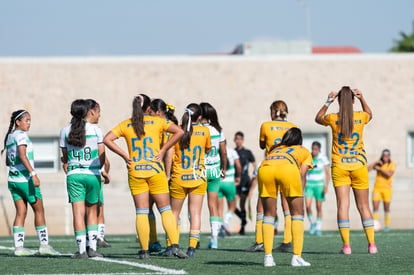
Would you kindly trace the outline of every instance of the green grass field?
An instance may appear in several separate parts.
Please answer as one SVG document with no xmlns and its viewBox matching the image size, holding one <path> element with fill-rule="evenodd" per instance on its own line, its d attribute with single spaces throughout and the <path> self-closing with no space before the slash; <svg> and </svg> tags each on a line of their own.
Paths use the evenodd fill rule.
<svg viewBox="0 0 414 275">
<path fill-rule="evenodd" d="M 12 237 L 0 237 L 0 274 L 111 274 L 115 273 L 134 274 L 225 274 L 235 273 L 242 274 L 265 273 L 292 274 L 299 272 L 322 274 L 345 274 L 349 273 L 358 274 L 391 274 L 398 273 L 413 274 L 414 270 L 413 250 L 414 238 L 414 230 L 393 230 L 387 233 L 381 232 L 376 233 L 376 242 L 379 252 L 376 256 L 367 253 L 367 245 L 365 237 L 362 231 L 351 231 L 352 256 L 339 254 L 341 243 L 338 232 L 326 231 L 322 237 L 305 235 L 305 240 L 303 258 L 312 263 L 311 267 L 290 267 L 291 253 L 273 252 L 277 267 L 263 268 L 263 253 L 259 252 L 252 253 L 241 251 L 255 242 L 253 233 L 243 236 L 220 238 L 218 250 L 208 250 L 206 247 L 208 243 L 208 235 L 203 235 L 201 239 L 201 249 L 197 250 L 196 258 L 186 259 L 166 258 L 154 254 L 150 260 L 143 261 L 136 259 L 138 245 L 134 235 L 108 235 L 107 239 L 113 247 L 99 250 L 105 255 L 104 262 L 95 259 L 79 260 L 72 260 L 69 255 L 77 250 L 73 237 L 63 236 L 50 236 L 50 244 L 63 255 L 54 257 L 35 256 L 23 257 L 13 257 L 13 242 Z M 38 242 L 36 237 L 26 237 L 25 247 L 34 250 L 38 248 Z M 181 247 L 187 248 L 187 238 L 182 234 Z M 275 239 L 275 247 L 282 239 L 280 233 Z"/>
</svg>

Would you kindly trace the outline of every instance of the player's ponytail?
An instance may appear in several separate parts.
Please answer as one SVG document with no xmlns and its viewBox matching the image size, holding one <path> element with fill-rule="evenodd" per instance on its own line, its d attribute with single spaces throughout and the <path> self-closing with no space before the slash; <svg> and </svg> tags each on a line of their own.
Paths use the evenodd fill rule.
<svg viewBox="0 0 414 275">
<path fill-rule="evenodd" d="M 144 135 L 145 135 L 144 128 L 144 120 L 143 122 L 144 113 L 150 106 L 151 102 L 149 97 L 143 94 L 138 94 L 138 95 L 134 97 L 133 104 L 132 119 L 131 117 L 132 122 L 132 126 L 138 138 Z"/>
<path fill-rule="evenodd" d="M 204 101 L 204 103 L 200 103 L 200 104 L 202 111 L 202 116 L 203 118 L 208 120 L 211 126 L 212 126 L 221 134 L 222 128 L 219 123 L 217 112 L 215 108 L 209 103 L 205 103 Z"/>
<path fill-rule="evenodd" d="M 354 122 L 353 113 L 353 103 L 354 95 L 352 90 L 348 86 L 344 86 L 339 92 L 338 94 L 339 106 L 339 123 L 340 131 L 344 137 L 349 138 L 353 131 Z"/>
<path fill-rule="evenodd" d="M 174 106 L 170 104 L 166 104 L 162 99 L 153 99 L 151 102 L 150 107 L 153 112 L 155 112 L 159 111 L 163 112 L 167 119 L 167 120 L 171 120 L 173 122 L 177 125 L 178 125 L 178 121 L 174 114 L 175 108 Z"/>
<path fill-rule="evenodd" d="M 277 100 L 273 102 L 270 107 L 272 120 L 273 119 L 280 118 L 284 120 L 288 119 L 287 118 L 288 110 L 287 104 L 283 101 L 281 100 Z"/>
<path fill-rule="evenodd" d="M 71 112 L 72 117 L 71 122 L 71 129 L 68 136 L 67 143 L 74 146 L 81 147 L 85 146 L 86 142 L 85 123 L 85 118 L 87 114 L 88 110 L 87 103 L 84 99 L 78 99 L 73 101 L 71 105 Z"/>
<path fill-rule="evenodd" d="M 186 108 L 182 118 L 181 125 L 181 126 L 184 131 L 184 134 L 179 141 L 180 149 L 186 149 L 190 147 L 190 142 L 193 131 L 193 128 L 192 123 L 196 122 L 201 115 L 201 109 L 200 105 L 194 103 L 190 103 Z"/>
<path fill-rule="evenodd" d="M 284 135 L 281 142 L 279 144 L 275 145 L 274 145 L 270 148 L 269 152 L 273 150 L 278 147 L 283 146 L 288 146 L 286 147 L 297 145 L 302 145 L 303 138 L 302 137 L 302 133 L 300 129 L 296 127 L 292 127 L 294 128 L 290 128 Z"/>
<path fill-rule="evenodd" d="M 8 135 L 10 134 L 17 125 L 16 122 L 16 120 L 21 120 L 24 116 L 25 113 L 29 113 L 25 110 L 18 110 L 14 112 L 13 112 L 11 116 L 9 127 L 4 139 L 4 147 L 1 152 L 2 155 L 6 148 Z M 7 164 L 7 160 L 6 158 L 6 162 Z"/>
</svg>

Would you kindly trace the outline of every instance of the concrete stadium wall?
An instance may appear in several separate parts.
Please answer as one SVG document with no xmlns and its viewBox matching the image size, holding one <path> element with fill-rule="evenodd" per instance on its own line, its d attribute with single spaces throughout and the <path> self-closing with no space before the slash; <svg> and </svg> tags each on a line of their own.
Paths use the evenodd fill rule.
<svg viewBox="0 0 414 275">
<path fill-rule="evenodd" d="M 414 55 L 404 54 L 398 55 L 388 54 L 384 55 L 328 55 L 248 57 L 238 56 L 217 57 L 213 56 L 193 57 L 183 56 L 129 57 L 0 58 L 0 126 L 0 137 L 4 137 L 12 111 L 22 108 L 29 110 L 32 115 L 31 137 L 53 136 L 58 137 L 60 131 L 70 120 L 70 103 L 77 98 L 93 98 L 101 104 L 100 126 L 105 134 L 120 121 L 130 117 L 132 97 L 138 93 L 145 93 L 154 98 L 161 98 L 177 107 L 176 116 L 180 118 L 186 105 L 192 102 L 208 101 L 216 107 L 229 144 L 233 146 L 233 134 L 239 130 L 245 132 L 246 147 L 253 151 L 257 160 L 262 160 L 263 154 L 258 145 L 259 124 L 270 119 L 269 106 L 273 100 L 282 99 L 289 103 L 289 120 L 300 126 L 305 133 L 329 133 L 329 129 L 315 124 L 314 117 L 330 91 L 338 91 L 343 84 L 361 89 L 374 114 L 374 119 L 367 125 L 365 133 L 365 144 L 370 162 L 377 160 L 382 149 L 389 148 L 397 165 L 394 184 L 394 194 L 392 206 L 392 228 L 414 228 L 414 205 L 413 170 L 408 165 L 408 133 L 414 130 L 414 111 L 412 107 L 414 102 Z M 127 184 L 125 165 L 116 155 L 110 153 L 112 183 L 105 187 L 105 197 L 107 234 L 133 233 L 135 220 L 134 209 Z M 67 202 L 64 173 L 40 174 L 48 225 L 51 234 L 72 234 L 70 206 Z M 0 235 L 8 235 L 8 224 L 12 223 L 15 211 L 7 186 L 7 175 L 3 157 L 0 166 L 0 195 L 2 200 L 0 216 Z M 325 214 L 324 229 L 336 229 L 336 209 L 334 191 L 331 186 L 324 207 Z M 351 211 L 352 228 L 362 228 L 356 209 L 353 204 Z M 202 231 L 209 232 L 208 211 L 204 206 Z M 29 211 L 26 229 L 29 234 L 34 234 L 32 213 Z M 189 227 L 183 212 L 183 230 Z M 253 231 L 255 222 L 250 222 L 247 229 Z M 337 109 L 336 102 L 330 109 L 334 113 Z M 375 177 L 372 172 L 370 176 L 372 185 Z M 233 218 L 233 227 L 239 219 Z M 355 102 L 356 109 L 360 109 L 360 104 Z M 252 204 L 258 199 L 255 195 Z"/>
</svg>

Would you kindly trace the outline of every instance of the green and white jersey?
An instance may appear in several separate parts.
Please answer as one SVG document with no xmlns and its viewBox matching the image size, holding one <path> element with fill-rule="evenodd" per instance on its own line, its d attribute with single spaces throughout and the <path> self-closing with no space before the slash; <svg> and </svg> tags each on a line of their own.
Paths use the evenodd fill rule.
<svg viewBox="0 0 414 275">
<path fill-rule="evenodd" d="M 306 184 L 314 186 L 319 185 L 325 185 L 325 166 L 330 164 L 329 160 L 328 159 L 325 155 L 319 154 L 318 155 L 318 156 L 312 160 L 313 169 L 309 170 L 306 177 Z"/>
<path fill-rule="evenodd" d="M 18 150 L 18 146 L 26 146 L 26 155 L 33 169 L 34 167 L 34 159 L 33 148 L 32 143 L 26 132 L 19 130 L 15 130 L 7 136 L 6 147 L 7 151 L 7 155 L 9 166 L 9 172 L 8 181 L 13 182 L 29 182 L 30 178 L 29 172 L 23 164 L 19 155 Z"/>
<path fill-rule="evenodd" d="M 60 137 L 60 148 L 67 148 L 68 162 L 68 171 L 67 176 L 75 174 L 81 174 L 100 175 L 100 163 L 98 149 L 98 144 L 103 142 L 103 135 L 101 129 L 95 124 L 86 123 L 85 126 L 86 138 L 86 142 L 84 147 L 80 147 L 71 145 L 67 143 L 67 141 L 71 128 L 71 124 L 61 130 Z"/>
<path fill-rule="evenodd" d="M 206 155 L 205 160 L 205 164 L 207 169 L 221 168 L 220 167 L 220 161 L 219 146 L 220 142 L 224 142 L 225 141 L 225 137 L 223 133 L 224 132 L 218 132 L 217 129 L 210 125 L 210 124 L 207 123 L 202 125 L 209 128 L 210 132 L 211 139 L 211 143 L 212 147 L 210 153 Z"/>
<path fill-rule="evenodd" d="M 235 165 L 235 160 L 240 158 L 236 150 L 227 147 L 226 149 L 227 153 L 228 166 L 226 172 L 226 177 L 220 181 L 223 182 L 235 182 L 235 172 L 236 174 Z"/>
</svg>

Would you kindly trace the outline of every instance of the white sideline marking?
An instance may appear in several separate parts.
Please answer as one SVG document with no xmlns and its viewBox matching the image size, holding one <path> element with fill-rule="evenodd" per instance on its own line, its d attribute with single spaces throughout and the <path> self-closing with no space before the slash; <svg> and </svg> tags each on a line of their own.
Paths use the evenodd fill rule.
<svg viewBox="0 0 414 275">
<path fill-rule="evenodd" d="M 91 260 L 101 261 L 105 262 L 122 264 L 124 265 L 128 265 L 142 268 L 154 271 L 161 272 L 161 274 L 186 274 L 185 270 L 181 270 L 169 269 L 153 265 L 146 264 L 142 264 L 134 262 L 115 260 L 106 258 L 102 258 L 94 257 L 96 258 L 91 258 Z"/>
<path fill-rule="evenodd" d="M 8 247 L 0 246 L 0 249 L 9 250 L 14 250 L 14 247 Z"/>
</svg>

